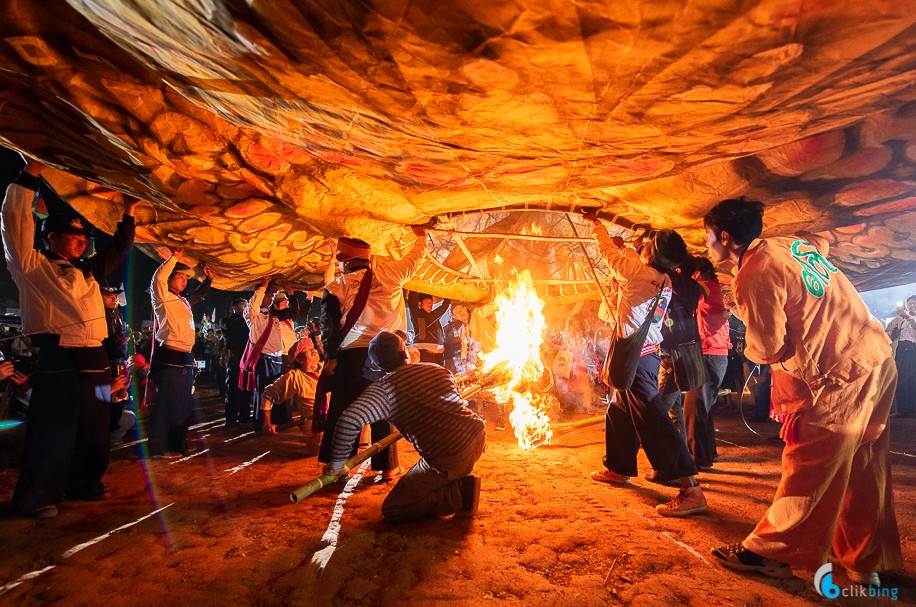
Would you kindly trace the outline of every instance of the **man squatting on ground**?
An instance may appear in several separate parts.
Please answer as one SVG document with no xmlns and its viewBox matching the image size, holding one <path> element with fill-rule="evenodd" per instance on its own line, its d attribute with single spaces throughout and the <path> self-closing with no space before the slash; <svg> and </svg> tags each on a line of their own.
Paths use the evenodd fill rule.
<svg viewBox="0 0 916 607">
<path fill-rule="evenodd" d="M 471 411 L 459 394 L 451 373 L 439 365 L 429 363 L 407 364 L 407 355 L 403 340 L 392 333 L 383 330 L 370 341 L 369 358 L 388 374 L 372 384 L 343 412 L 336 425 L 330 461 L 324 470 L 328 474 L 339 476 L 349 473 L 345 463 L 363 426 L 382 420 L 389 420 L 416 449 L 421 458 L 397 483 L 383 502 L 382 513 L 385 519 L 394 522 L 408 521 L 431 515 L 446 516 L 456 513 L 460 516 L 472 516 L 476 513 L 480 486 L 479 477 L 469 475 L 485 448 L 485 421 Z"/>
<path fill-rule="evenodd" d="M 888 338 L 844 274 L 826 259 L 827 242 L 818 236 L 761 238 L 763 204 L 742 198 L 722 201 L 704 217 L 710 256 L 716 264 L 730 259 L 739 268 L 732 284 L 737 315 L 747 324 L 745 355 L 753 361 L 772 365 L 772 408 L 784 420 L 781 436 L 786 443 L 782 456 L 782 475 L 772 504 L 751 534 L 743 542 L 714 549 L 712 554 L 726 567 L 778 577 L 791 577 L 791 565 L 815 569 L 826 563 L 831 550 L 852 581 L 876 586 L 881 584 L 877 572 L 903 568 L 898 528 L 894 511 L 889 458 L 889 418 L 897 376 Z"/>
<path fill-rule="evenodd" d="M 124 378 L 111 378 L 108 356 L 101 342 L 108 335 L 105 311 L 97 279 L 114 272 L 131 250 L 134 233 L 133 212 L 139 200 L 126 198 L 123 216 L 116 229 L 112 246 L 90 259 L 81 259 L 88 247 L 88 228 L 80 218 L 49 214 L 43 227 L 49 250 L 43 254 L 34 249 L 35 231 L 31 203 L 41 183 L 38 178 L 43 166 L 31 160 L 15 183 L 8 186 L 2 209 L 2 232 L 6 264 L 20 292 L 23 330 L 39 349 L 37 365 L 31 379 L 33 390 L 28 411 L 25 453 L 13 498 L 13 509 L 22 515 L 46 519 L 58 515 L 57 504 L 63 496 L 87 500 L 104 500 L 106 493 L 101 479 L 109 463 L 110 395 L 126 386 Z"/>
</svg>

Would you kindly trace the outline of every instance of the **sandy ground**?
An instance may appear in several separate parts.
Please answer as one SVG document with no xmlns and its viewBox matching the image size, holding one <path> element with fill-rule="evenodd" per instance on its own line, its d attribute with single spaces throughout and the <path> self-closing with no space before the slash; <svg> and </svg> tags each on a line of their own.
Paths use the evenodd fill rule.
<svg viewBox="0 0 916 607">
<path fill-rule="evenodd" d="M 394 526 L 381 521 L 380 504 L 390 487 L 368 472 L 327 488 L 297 504 L 290 503 L 289 493 L 319 473 L 315 457 L 303 457 L 305 438 L 294 428 L 275 437 L 241 436 L 246 429 L 227 429 L 218 421 L 219 405 L 211 400 L 201 402 L 204 424 L 192 433 L 200 453 L 183 461 L 138 459 L 136 445 L 115 449 L 105 481 L 113 496 L 104 502 L 63 504 L 58 518 L 40 521 L 11 516 L 9 504 L 17 469 L 0 470 L 0 605 L 33 606 L 129 605 L 234 606 L 334 605 L 339 606 L 412 605 L 630 605 L 634 606 L 719 605 L 791 606 L 808 604 L 875 605 L 894 603 L 890 598 L 824 600 L 813 590 L 813 571 L 795 570 L 796 578 L 782 581 L 733 573 L 712 563 L 710 548 L 742 539 L 768 506 L 779 476 L 780 444 L 770 439 L 776 425 L 753 424 L 764 436 L 751 435 L 733 410 L 719 415 L 720 459 L 714 472 L 700 475 L 711 509 L 707 515 L 671 520 L 657 515 L 655 505 L 670 498 L 675 491 L 635 478 L 632 488 L 616 488 L 589 481 L 589 471 L 599 469 L 604 440 L 602 424 L 560 436 L 553 445 L 522 452 L 510 432 L 497 432 L 488 421 L 488 448 L 476 469 L 483 481 L 480 512 L 474 519 L 436 519 Z M 916 420 L 893 420 L 894 483 L 906 570 L 883 580 L 898 590 L 898 604 L 916 604 L 916 498 Z M 412 464 L 418 456 L 401 440 L 402 463 Z M 835 581 L 842 587 L 850 582 L 839 572 Z"/>
</svg>

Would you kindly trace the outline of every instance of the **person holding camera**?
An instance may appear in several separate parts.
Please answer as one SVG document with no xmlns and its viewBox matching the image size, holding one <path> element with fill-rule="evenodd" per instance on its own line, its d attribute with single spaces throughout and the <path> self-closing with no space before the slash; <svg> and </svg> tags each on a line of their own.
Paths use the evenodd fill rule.
<svg viewBox="0 0 916 607">
<path fill-rule="evenodd" d="M 116 229 L 113 244 L 106 250 L 85 260 L 90 227 L 79 217 L 50 214 L 44 221 L 43 233 L 47 248 L 40 252 L 34 248 L 35 228 L 31 210 L 36 191 L 40 197 L 48 186 L 39 176 L 44 166 L 30 159 L 21 175 L 7 188 L 2 208 L 2 232 L 6 264 L 19 289 L 23 329 L 38 350 L 38 360 L 31 375 L 33 389 L 27 416 L 26 444 L 20 473 L 13 496 L 13 509 L 20 514 L 41 519 L 57 516 L 57 505 L 65 495 L 77 500 L 100 500 L 108 496 L 101 480 L 109 462 L 110 393 L 112 386 L 108 357 L 101 341 L 108 335 L 104 308 L 97 278 L 110 274 L 123 262 L 132 247 L 134 234 L 133 212 L 139 200 L 125 197 L 123 216 Z"/>
<path fill-rule="evenodd" d="M 129 376 L 126 369 L 127 353 L 127 326 L 121 314 L 119 302 L 119 297 L 123 289 L 107 286 L 100 287 L 105 311 L 108 334 L 103 343 L 109 358 L 111 377 L 116 378 L 123 375 L 129 386 Z M 136 413 L 130 408 L 130 397 L 126 386 L 120 390 L 112 390 L 111 414 L 110 418 L 111 438 L 111 445 L 117 445 L 121 443 L 125 434 L 134 427 L 136 420 Z"/>
</svg>

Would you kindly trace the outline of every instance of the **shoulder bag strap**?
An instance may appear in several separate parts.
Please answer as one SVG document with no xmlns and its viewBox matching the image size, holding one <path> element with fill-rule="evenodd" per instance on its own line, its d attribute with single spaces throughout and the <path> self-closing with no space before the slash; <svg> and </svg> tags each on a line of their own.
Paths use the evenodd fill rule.
<svg viewBox="0 0 916 607">
<path fill-rule="evenodd" d="M 353 327 L 364 309 L 367 302 L 372 281 L 373 270 L 369 267 L 361 282 L 360 287 L 354 300 L 353 306 L 348 312 L 340 334 L 340 338 L 341 344 L 346 336 Z"/>
</svg>

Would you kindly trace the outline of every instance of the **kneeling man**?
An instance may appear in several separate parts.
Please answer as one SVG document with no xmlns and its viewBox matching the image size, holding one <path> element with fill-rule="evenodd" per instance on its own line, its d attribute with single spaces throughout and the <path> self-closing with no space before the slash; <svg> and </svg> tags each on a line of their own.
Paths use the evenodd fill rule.
<svg viewBox="0 0 916 607">
<path fill-rule="evenodd" d="M 395 334 L 383 330 L 371 340 L 368 352 L 369 358 L 388 374 L 369 386 L 343 413 L 335 429 L 331 458 L 325 469 L 325 473 L 339 476 L 348 473 L 345 463 L 363 426 L 382 420 L 389 420 L 415 448 L 422 458 L 396 484 L 382 505 L 383 517 L 392 522 L 408 521 L 431 515 L 440 516 L 452 515 L 469 516 L 476 514 L 480 484 L 479 477 L 469 475 L 485 448 L 485 421 L 470 410 L 467 403 L 459 394 L 451 373 L 439 365 L 428 363 L 408 364 L 404 342 Z"/>
</svg>

